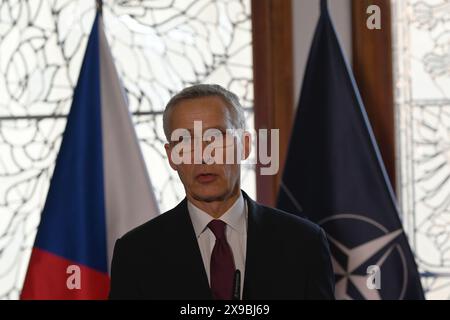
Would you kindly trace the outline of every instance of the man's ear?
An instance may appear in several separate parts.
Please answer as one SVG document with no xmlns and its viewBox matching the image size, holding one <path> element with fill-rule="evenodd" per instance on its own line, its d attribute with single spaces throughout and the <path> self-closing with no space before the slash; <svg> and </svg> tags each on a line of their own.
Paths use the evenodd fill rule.
<svg viewBox="0 0 450 320">
<path fill-rule="evenodd" d="M 243 149 L 242 160 L 246 160 L 249 156 L 251 151 L 251 145 L 252 141 L 250 132 L 246 131 L 244 131 L 243 136 Z"/>
<path fill-rule="evenodd" d="M 172 149 L 169 143 L 165 143 L 164 146 L 168 160 L 170 165 L 173 170 L 177 171 L 177 165 L 173 163 L 172 159 L 172 155 L 171 153 Z"/>
</svg>

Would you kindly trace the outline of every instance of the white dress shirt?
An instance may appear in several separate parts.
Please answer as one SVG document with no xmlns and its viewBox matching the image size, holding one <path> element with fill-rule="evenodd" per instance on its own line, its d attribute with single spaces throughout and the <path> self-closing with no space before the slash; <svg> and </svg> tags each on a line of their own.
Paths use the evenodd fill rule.
<svg viewBox="0 0 450 320">
<path fill-rule="evenodd" d="M 247 227 L 248 211 L 247 206 L 241 192 L 239 197 L 235 202 L 219 219 L 226 223 L 226 237 L 232 251 L 236 269 L 240 270 L 241 276 L 241 292 L 240 296 L 242 300 L 245 269 L 247 234 Z M 216 238 L 212 232 L 207 226 L 214 218 L 188 201 L 188 210 L 194 228 L 206 273 L 210 284 L 210 264 L 211 256 L 215 243 Z"/>
</svg>

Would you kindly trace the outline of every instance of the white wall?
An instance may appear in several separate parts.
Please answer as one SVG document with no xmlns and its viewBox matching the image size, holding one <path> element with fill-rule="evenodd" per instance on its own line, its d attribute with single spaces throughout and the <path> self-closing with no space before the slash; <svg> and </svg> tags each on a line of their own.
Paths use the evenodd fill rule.
<svg viewBox="0 0 450 320">
<path fill-rule="evenodd" d="M 295 71 L 294 76 L 294 97 L 296 107 L 299 95 L 305 67 L 315 29 L 319 16 L 320 0 L 292 0 L 293 8 L 294 66 Z M 332 18 L 339 38 L 347 58 L 351 62 L 352 43 L 351 30 L 351 0 L 328 0 L 330 14 Z"/>
</svg>

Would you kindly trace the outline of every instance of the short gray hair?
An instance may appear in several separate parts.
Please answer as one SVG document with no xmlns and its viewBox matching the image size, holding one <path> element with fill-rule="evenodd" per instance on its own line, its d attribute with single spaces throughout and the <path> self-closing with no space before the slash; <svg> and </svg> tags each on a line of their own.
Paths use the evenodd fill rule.
<svg viewBox="0 0 450 320">
<path fill-rule="evenodd" d="M 184 89 L 172 97 L 166 105 L 163 115 L 163 127 L 166 138 L 170 141 L 169 114 L 173 107 L 182 101 L 192 99 L 213 96 L 221 97 L 233 115 L 233 121 L 236 129 L 245 129 L 245 120 L 244 111 L 239 101 L 237 95 L 217 84 L 197 84 Z"/>
</svg>

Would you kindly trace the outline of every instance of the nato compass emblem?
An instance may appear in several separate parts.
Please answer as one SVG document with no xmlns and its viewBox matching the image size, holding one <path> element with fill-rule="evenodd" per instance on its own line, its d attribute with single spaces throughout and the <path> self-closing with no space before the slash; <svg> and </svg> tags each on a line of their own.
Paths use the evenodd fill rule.
<svg viewBox="0 0 450 320">
<path fill-rule="evenodd" d="M 318 222 L 326 231 L 332 255 L 332 261 L 336 282 L 335 293 L 336 299 L 345 299 L 349 300 L 358 299 L 376 300 L 387 299 L 403 299 L 407 287 L 408 271 L 404 253 L 397 240 L 402 233 L 403 229 L 389 230 L 379 223 L 367 217 L 355 214 L 337 214 L 322 220 Z M 376 287 L 371 284 L 372 278 L 380 282 Z M 374 278 L 372 272 L 378 272 Z"/>
</svg>

